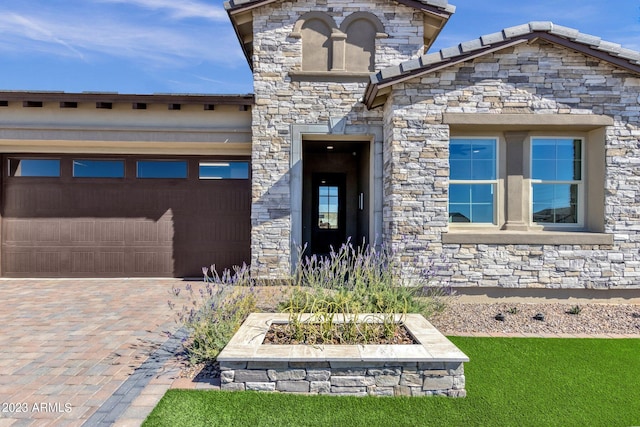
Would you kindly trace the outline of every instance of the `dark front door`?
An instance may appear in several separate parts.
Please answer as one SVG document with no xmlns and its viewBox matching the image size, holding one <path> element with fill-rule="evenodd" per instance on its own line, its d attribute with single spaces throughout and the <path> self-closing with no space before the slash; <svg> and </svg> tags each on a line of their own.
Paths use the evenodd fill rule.
<svg viewBox="0 0 640 427">
<path fill-rule="evenodd" d="M 346 174 L 340 173 L 315 173 L 313 177 L 312 202 L 312 225 L 311 251 L 316 254 L 328 254 L 332 248 L 337 251 L 346 239 L 345 197 L 346 193 Z"/>
</svg>

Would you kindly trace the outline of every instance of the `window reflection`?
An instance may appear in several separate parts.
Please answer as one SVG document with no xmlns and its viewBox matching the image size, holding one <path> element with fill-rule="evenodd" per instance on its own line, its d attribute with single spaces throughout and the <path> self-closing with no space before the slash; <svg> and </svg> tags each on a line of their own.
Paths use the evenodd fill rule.
<svg viewBox="0 0 640 427">
<path fill-rule="evenodd" d="M 532 179 L 536 181 L 532 186 L 532 201 L 533 221 L 539 223 L 564 224 L 577 224 L 579 208 L 579 188 L 582 177 L 582 143 L 580 139 L 563 138 L 549 139 L 537 138 L 532 140 Z"/>
<path fill-rule="evenodd" d="M 99 160 L 77 159 L 73 161 L 73 177 L 106 178 L 123 178 L 125 173 L 124 161 L 120 160 Z"/>
<path fill-rule="evenodd" d="M 449 222 L 468 223 L 493 223 L 495 217 L 494 213 L 495 199 L 495 183 L 497 172 L 496 139 L 487 139 L 460 138 L 450 140 L 450 155 Z"/>
<path fill-rule="evenodd" d="M 187 178 L 187 162 L 174 160 L 167 161 L 160 160 L 156 161 L 137 161 L 137 178 Z"/>
<path fill-rule="evenodd" d="M 578 222 L 577 212 L 578 198 L 578 185 L 554 184 L 535 184 L 533 187 L 533 218 L 534 222 L 545 223 L 570 223 L 574 224 Z"/>
<path fill-rule="evenodd" d="M 60 177 L 60 159 L 9 159 L 9 175 L 15 177 Z"/>
<path fill-rule="evenodd" d="M 338 201 L 339 197 L 338 188 L 337 186 L 319 186 L 318 201 L 318 227 L 321 229 L 338 229 L 339 225 L 338 220 L 339 203 Z"/>
<path fill-rule="evenodd" d="M 249 162 L 199 162 L 199 179 L 249 179 Z"/>
</svg>

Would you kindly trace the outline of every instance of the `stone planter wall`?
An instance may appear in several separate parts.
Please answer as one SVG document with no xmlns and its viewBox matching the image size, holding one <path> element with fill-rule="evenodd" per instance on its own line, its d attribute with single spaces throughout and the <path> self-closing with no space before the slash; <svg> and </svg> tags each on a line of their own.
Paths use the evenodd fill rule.
<svg viewBox="0 0 640 427">
<path fill-rule="evenodd" d="M 455 397 L 466 397 L 464 363 L 470 359 L 434 327 L 422 315 L 412 314 L 397 317 L 418 344 L 378 345 L 282 345 L 262 344 L 272 323 L 288 323 L 288 314 L 252 313 L 217 358 L 221 371 L 221 390 L 242 391 L 246 390 L 328 395 L 423 396 L 437 395 Z M 364 314 L 359 316 L 358 322 L 374 322 L 376 315 Z M 301 316 L 301 321 L 308 321 L 312 315 Z M 344 321 L 340 316 L 336 316 L 336 322 Z"/>
<path fill-rule="evenodd" d="M 455 397 L 466 397 L 464 369 L 463 363 L 411 363 L 301 362 L 233 362 L 221 364 L 221 389 L 237 391 L 248 390 L 294 393 L 363 396 L 367 395 L 382 396 L 428 396 L 437 395 Z"/>
</svg>

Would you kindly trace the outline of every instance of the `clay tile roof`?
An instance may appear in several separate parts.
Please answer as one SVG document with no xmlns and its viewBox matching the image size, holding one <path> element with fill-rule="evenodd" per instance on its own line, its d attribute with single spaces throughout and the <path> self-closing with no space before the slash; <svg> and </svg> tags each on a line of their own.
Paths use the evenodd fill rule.
<svg viewBox="0 0 640 427">
<path fill-rule="evenodd" d="M 560 44 L 597 58 L 607 61 L 634 72 L 640 73 L 640 52 L 624 48 L 618 44 L 605 41 L 595 36 L 579 32 L 578 30 L 558 25 L 548 21 L 535 21 L 525 24 L 507 28 L 495 33 L 484 35 L 478 38 L 407 61 L 372 74 L 365 95 L 365 103 L 370 109 L 381 104 L 373 99 L 377 97 L 378 89 L 421 75 L 504 48 L 508 46 L 537 38 L 542 38 L 554 43 Z"/>
</svg>

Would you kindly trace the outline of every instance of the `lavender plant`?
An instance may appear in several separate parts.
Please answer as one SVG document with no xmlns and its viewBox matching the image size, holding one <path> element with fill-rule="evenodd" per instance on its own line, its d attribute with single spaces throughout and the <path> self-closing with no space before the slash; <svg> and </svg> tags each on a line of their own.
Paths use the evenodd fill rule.
<svg viewBox="0 0 640 427">
<path fill-rule="evenodd" d="M 432 285 L 432 281 L 436 273 L 435 262 L 416 274 L 412 282 L 408 283 L 402 279 L 393 253 L 388 248 L 363 245 L 354 247 L 349 240 L 336 251 L 332 250 L 328 256 L 304 256 L 305 248 L 299 248 L 297 268 L 292 278 L 293 288 L 289 298 L 279 307 L 283 311 L 289 313 L 289 330 L 297 341 L 312 342 L 328 342 L 333 335 L 333 342 L 349 342 L 357 334 L 359 342 L 373 342 L 380 333 L 388 340 L 395 334 L 407 313 L 419 313 L 427 317 L 443 309 L 446 305 L 446 296 L 452 294 L 451 289 Z M 357 322 L 357 316 L 368 312 L 377 319 L 373 322 Z M 337 329 L 334 320 L 337 313 L 344 314 L 344 323 Z M 302 322 L 302 313 L 311 313 L 311 318 Z M 336 329 L 341 331 L 340 337 L 335 336 Z"/>
<path fill-rule="evenodd" d="M 226 270 L 219 276 L 214 266 L 203 268 L 204 281 L 201 285 L 187 284 L 184 289 L 173 287 L 172 292 L 173 298 L 181 301 L 181 306 L 171 300 L 167 301 L 171 310 L 176 310 L 176 321 L 189 329 L 190 337 L 183 343 L 187 357 L 192 364 L 214 360 L 243 322 L 250 313 L 256 310 L 256 299 L 249 269 L 245 264 L 230 270 Z"/>
</svg>

